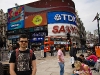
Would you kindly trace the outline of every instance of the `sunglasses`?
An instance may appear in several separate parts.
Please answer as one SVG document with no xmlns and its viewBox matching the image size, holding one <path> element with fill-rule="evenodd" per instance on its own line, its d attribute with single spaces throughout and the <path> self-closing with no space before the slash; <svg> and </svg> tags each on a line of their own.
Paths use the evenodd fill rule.
<svg viewBox="0 0 100 75">
<path fill-rule="evenodd" d="M 23 42 L 27 43 L 29 41 L 20 41 L 22 44 Z"/>
</svg>

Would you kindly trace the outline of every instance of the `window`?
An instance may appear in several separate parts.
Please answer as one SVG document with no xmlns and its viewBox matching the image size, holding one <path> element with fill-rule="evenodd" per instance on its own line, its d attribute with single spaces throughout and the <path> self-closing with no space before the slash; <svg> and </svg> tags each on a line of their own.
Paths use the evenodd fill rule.
<svg viewBox="0 0 100 75">
<path fill-rule="evenodd" d="M 48 37 L 46 37 L 45 40 L 45 42 L 48 42 Z"/>
<path fill-rule="evenodd" d="M 50 41 L 54 41 L 54 37 L 53 39 L 51 36 Z"/>
</svg>

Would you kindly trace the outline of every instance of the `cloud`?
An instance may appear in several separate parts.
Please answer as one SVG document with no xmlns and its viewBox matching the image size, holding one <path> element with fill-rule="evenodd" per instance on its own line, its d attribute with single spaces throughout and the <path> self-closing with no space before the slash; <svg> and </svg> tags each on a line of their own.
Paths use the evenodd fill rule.
<svg viewBox="0 0 100 75">
<path fill-rule="evenodd" d="M 86 31 L 92 31 L 93 33 L 93 30 L 97 29 L 97 22 L 96 21 L 92 22 L 97 12 L 100 13 L 100 0 L 73 0 L 75 4 L 75 7 L 78 12 L 78 14 L 82 21 L 85 27 Z M 39 0 L 0 0 L 0 9 L 3 9 L 4 12 L 7 12 L 7 9 L 10 8 L 15 7 L 15 3 L 19 4 L 20 5 L 26 4 L 32 2 L 37 1 Z"/>
<path fill-rule="evenodd" d="M 73 0 L 75 4 L 76 9 L 78 12 L 78 14 L 82 21 L 85 27 L 86 31 L 90 31 L 93 32 L 96 28 L 97 30 L 97 21 L 92 22 L 98 11 L 100 14 L 100 0 Z"/>
</svg>

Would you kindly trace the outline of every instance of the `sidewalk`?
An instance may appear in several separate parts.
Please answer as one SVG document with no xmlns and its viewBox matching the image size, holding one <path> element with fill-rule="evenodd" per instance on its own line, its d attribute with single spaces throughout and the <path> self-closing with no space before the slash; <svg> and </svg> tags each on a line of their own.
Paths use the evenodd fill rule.
<svg viewBox="0 0 100 75">
<path fill-rule="evenodd" d="M 37 74 L 35 75 L 59 75 L 59 67 L 56 57 L 54 57 L 50 60 L 46 60 L 38 64 L 37 65 Z M 65 75 L 70 75 L 72 71 L 71 64 L 70 66 L 69 59 L 66 58 L 65 61 L 66 62 L 65 65 Z"/>
<path fill-rule="evenodd" d="M 57 57 L 55 56 L 46 56 L 48 57 L 42 59 L 45 59 L 41 62 L 37 64 L 37 74 L 35 75 L 60 75 L 59 72 L 60 69 L 58 64 Z M 71 66 L 69 54 L 67 53 L 65 57 L 65 71 L 64 75 L 71 75 L 73 70 Z M 93 72 L 93 75 L 100 75 L 100 73 L 97 73 Z M 78 55 L 79 55 L 79 54 L 78 53 Z M 38 60 L 37 59 L 37 61 L 38 61 Z"/>
</svg>

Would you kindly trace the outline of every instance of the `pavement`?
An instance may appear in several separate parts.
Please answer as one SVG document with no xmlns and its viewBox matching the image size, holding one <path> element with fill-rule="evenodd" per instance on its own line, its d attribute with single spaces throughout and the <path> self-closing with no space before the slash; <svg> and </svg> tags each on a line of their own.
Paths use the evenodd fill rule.
<svg viewBox="0 0 100 75">
<path fill-rule="evenodd" d="M 56 56 L 51 56 L 51 54 L 49 53 L 47 53 L 47 57 L 45 58 L 41 58 L 40 54 L 42 53 L 39 51 L 35 51 L 35 53 L 37 60 L 37 71 L 36 75 L 60 75 L 60 70 L 59 65 L 57 60 L 57 56 L 55 55 Z M 64 75 L 72 75 L 73 68 L 71 66 L 70 57 L 68 52 L 66 52 L 65 61 Z M 94 71 L 92 71 L 93 74 L 91 75 L 100 75 L 100 71 L 99 73 Z M 78 56 L 82 53 L 78 53 L 77 56 Z M 8 63 L 6 60 L 4 63 Z M 83 54 L 86 56 L 86 53 Z M 92 66 L 92 68 L 93 68 L 93 67 Z"/>
<path fill-rule="evenodd" d="M 45 58 L 40 58 L 38 54 L 38 57 L 37 55 L 40 51 L 36 52 L 35 52 L 37 59 L 37 74 L 35 75 L 60 75 L 60 70 L 57 59 L 57 56 L 50 56 L 50 53 L 47 53 L 47 57 Z M 71 66 L 69 53 L 67 52 L 66 51 L 65 62 L 65 66 L 64 71 L 65 69 L 64 74 L 65 75 L 71 75 L 73 70 L 73 68 Z M 100 71 L 99 73 L 94 71 L 92 71 L 93 75 L 100 75 Z M 77 54 L 77 56 L 81 55 L 79 54 L 81 53 Z"/>
</svg>

